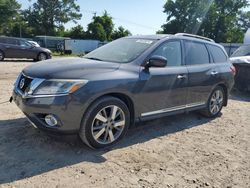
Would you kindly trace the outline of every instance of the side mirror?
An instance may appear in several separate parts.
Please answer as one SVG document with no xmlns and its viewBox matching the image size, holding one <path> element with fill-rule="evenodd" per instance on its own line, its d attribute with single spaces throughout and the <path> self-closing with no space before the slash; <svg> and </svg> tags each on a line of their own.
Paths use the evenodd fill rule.
<svg viewBox="0 0 250 188">
<path fill-rule="evenodd" d="M 167 59 L 165 57 L 161 56 L 152 56 L 148 61 L 146 65 L 145 64 L 145 68 L 156 67 L 160 67 L 158 68 L 162 67 L 166 67 L 167 63 Z"/>
</svg>

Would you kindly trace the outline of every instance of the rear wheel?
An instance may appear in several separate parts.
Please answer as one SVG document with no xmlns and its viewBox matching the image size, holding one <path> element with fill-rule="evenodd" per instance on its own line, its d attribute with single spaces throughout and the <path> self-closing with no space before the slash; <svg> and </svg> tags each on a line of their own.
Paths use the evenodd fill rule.
<svg viewBox="0 0 250 188">
<path fill-rule="evenodd" d="M 3 61 L 4 59 L 4 54 L 0 49 L 0 61 Z"/>
<path fill-rule="evenodd" d="M 114 144 L 120 140 L 126 133 L 129 126 L 130 120 L 130 113 L 128 108 L 124 102 L 116 98 L 112 97 L 104 97 L 97 101 L 89 108 L 87 112 L 84 116 L 82 122 L 79 134 L 84 143 L 93 148 L 103 148 Z"/>
<path fill-rule="evenodd" d="M 214 117 L 218 116 L 218 115 L 221 111 L 225 102 L 225 92 L 223 88 L 219 86 L 217 86 L 213 91 L 208 100 L 206 109 L 204 109 L 201 113 L 207 117 Z"/>
<path fill-rule="evenodd" d="M 38 56 L 38 61 L 42 61 L 47 59 L 47 55 L 44 53 L 40 53 Z"/>
</svg>

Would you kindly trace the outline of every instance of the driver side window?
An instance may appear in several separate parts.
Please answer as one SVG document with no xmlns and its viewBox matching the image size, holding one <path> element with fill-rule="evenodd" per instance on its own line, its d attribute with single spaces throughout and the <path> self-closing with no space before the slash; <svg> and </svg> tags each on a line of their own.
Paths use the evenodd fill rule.
<svg viewBox="0 0 250 188">
<path fill-rule="evenodd" d="M 152 56 L 156 55 L 165 57 L 166 59 L 167 57 L 168 64 L 167 62 L 167 67 L 172 66 L 181 66 L 182 64 L 182 57 L 181 46 L 181 42 L 179 41 L 174 41 L 170 42 L 167 42 L 163 44 L 159 47 L 153 52 Z"/>
</svg>

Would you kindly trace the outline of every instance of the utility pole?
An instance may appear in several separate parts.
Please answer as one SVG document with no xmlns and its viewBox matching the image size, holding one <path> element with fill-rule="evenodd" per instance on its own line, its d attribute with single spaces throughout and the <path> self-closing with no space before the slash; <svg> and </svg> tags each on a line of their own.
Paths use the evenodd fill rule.
<svg viewBox="0 0 250 188">
<path fill-rule="evenodd" d="M 22 37 L 22 28 L 20 27 L 22 27 L 20 22 L 19 27 L 19 35 L 21 39 Z"/>
</svg>

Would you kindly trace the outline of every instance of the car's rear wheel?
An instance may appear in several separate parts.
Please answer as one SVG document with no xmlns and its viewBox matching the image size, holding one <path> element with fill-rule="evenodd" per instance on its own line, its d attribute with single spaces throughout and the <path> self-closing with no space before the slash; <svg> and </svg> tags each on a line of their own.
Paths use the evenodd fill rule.
<svg viewBox="0 0 250 188">
<path fill-rule="evenodd" d="M 3 61 L 4 59 L 4 54 L 0 49 L 0 61 Z"/>
<path fill-rule="evenodd" d="M 120 140 L 126 133 L 129 126 L 130 120 L 130 113 L 128 108 L 125 103 L 117 98 L 111 97 L 104 97 L 94 102 L 87 111 L 82 120 L 81 128 L 80 129 L 79 134 L 84 143 L 93 148 L 103 148 L 114 144 Z"/>
<path fill-rule="evenodd" d="M 37 57 L 38 61 L 42 61 L 47 59 L 47 55 L 44 53 L 39 53 L 38 58 Z"/>
<path fill-rule="evenodd" d="M 214 117 L 218 116 L 222 109 L 224 104 L 225 104 L 226 97 L 225 96 L 225 92 L 223 88 L 219 86 L 217 86 L 213 91 L 210 96 L 208 100 L 206 109 L 203 110 L 202 113 L 204 115 L 207 117 Z"/>
</svg>

